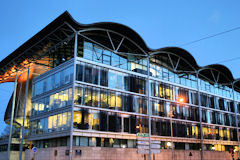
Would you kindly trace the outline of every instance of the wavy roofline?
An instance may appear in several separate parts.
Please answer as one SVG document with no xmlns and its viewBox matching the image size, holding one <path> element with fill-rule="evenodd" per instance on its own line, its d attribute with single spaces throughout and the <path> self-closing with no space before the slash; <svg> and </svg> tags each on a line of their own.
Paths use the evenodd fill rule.
<svg viewBox="0 0 240 160">
<path fill-rule="evenodd" d="M 181 57 L 187 61 L 198 70 L 203 70 L 206 68 L 211 68 L 217 70 L 228 77 L 230 81 L 229 83 L 233 83 L 240 80 L 240 78 L 234 78 L 232 73 L 230 69 L 224 65 L 220 64 L 211 64 L 204 66 L 200 66 L 197 62 L 193 55 L 191 53 L 184 49 L 179 47 L 166 47 L 155 49 L 150 48 L 146 43 L 144 40 L 136 31 L 129 27 L 125 25 L 119 23 L 111 22 L 100 22 L 88 24 L 82 24 L 78 22 L 72 17 L 68 11 L 66 11 L 63 13 L 53 21 L 32 37 L 24 43 L 18 48 L 6 57 L 0 62 L 0 68 L 9 63 L 12 58 L 13 57 L 20 54 L 35 42 L 41 38 L 43 37 L 43 35 L 49 32 L 55 28 L 60 24 L 67 22 L 71 25 L 77 30 L 80 30 L 93 27 L 97 27 L 99 28 L 112 30 L 127 36 L 128 37 L 141 47 L 147 53 L 166 51 L 170 52 L 177 55 Z"/>
<path fill-rule="evenodd" d="M 139 39 L 141 44 L 140 46 L 145 48 L 146 52 L 153 52 L 162 51 L 168 49 L 172 49 L 177 51 L 174 53 L 178 55 L 182 53 L 186 54 L 189 59 L 191 59 L 192 60 L 187 62 L 191 63 L 198 71 L 199 69 L 210 68 L 216 69 L 218 70 L 229 77 L 229 79 L 233 82 L 239 79 L 239 78 L 234 79 L 233 75 L 231 71 L 227 66 L 220 64 L 211 64 L 203 66 L 200 66 L 197 62 L 197 61 L 192 54 L 185 49 L 178 47 L 173 46 L 171 47 L 166 47 L 154 49 L 149 47 L 142 37 L 140 36 L 141 35 L 131 28 L 123 24 L 114 22 L 99 22 L 88 24 L 83 24 L 78 22 L 72 17 L 68 11 L 66 11 L 62 14 L 68 14 L 74 22 L 82 27 L 87 27 L 85 28 L 91 27 L 102 26 L 100 25 L 107 24 L 105 25 L 111 24 L 121 26 L 125 28 L 130 31 L 136 35 L 137 39 L 131 39 L 138 43 Z M 218 69 L 221 68 L 221 70 Z M 224 72 L 221 71 L 224 70 Z M 104 28 L 107 29 L 109 28 Z"/>
</svg>

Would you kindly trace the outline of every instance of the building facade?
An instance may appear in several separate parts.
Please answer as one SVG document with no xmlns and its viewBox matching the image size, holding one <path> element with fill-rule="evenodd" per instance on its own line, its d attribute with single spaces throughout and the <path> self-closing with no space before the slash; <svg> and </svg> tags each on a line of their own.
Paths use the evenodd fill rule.
<svg viewBox="0 0 240 160">
<path fill-rule="evenodd" d="M 21 128 L 20 140 L 24 139 L 28 142 L 25 148 L 33 147 L 49 149 L 66 146 L 65 155 L 72 159 L 78 159 L 84 154 L 85 150 L 80 148 L 99 147 L 111 150 L 110 148 L 121 148 L 125 150 L 135 149 L 136 154 L 141 154 L 138 140 L 143 136 L 147 137 L 149 141 L 160 141 L 159 150 L 172 149 L 174 159 L 174 151 L 181 150 L 195 150 L 200 152 L 200 157 L 204 160 L 204 152 L 213 151 L 223 151 L 238 152 L 239 147 L 240 87 L 239 81 L 234 79 L 229 69 L 221 65 L 211 65 L 200 67 L 190 53 L 179 47 L 168 47 L 155 50 L 148 48 L 140 36 L 133 30 L 123 25 L 115 23 L 98 23 L 87 25 L 78 24 L 66 11 L 42 30 L 12 53 L 1 62 L 1 82 L 13 82 L 15 77 L 15 90 L 9 102 L 5 115 L 6 123 L 12 124 L 17 128 Z M 157 153 L 150 148 L 150 154 L 162 154 L 165 152 Z M 54 156 L 61 154 L 55 151 Z"/>
</svg>

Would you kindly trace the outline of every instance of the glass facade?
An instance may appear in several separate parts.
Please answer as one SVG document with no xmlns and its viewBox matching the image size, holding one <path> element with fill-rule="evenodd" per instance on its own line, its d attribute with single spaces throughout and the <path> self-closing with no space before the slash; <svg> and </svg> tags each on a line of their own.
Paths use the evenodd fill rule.
<svg viewBox="0 0 240 160">
<path fill-rule="evenodd" d="M 161 59 L 155 59 L 154 57 L 150 59 L 150 70 L 149 87 L 147 76 L 147 59 L 135 56 L 125 56 L 118 55 L 91 42 L 80 39 L 78 45 L 78 55 L 75 66 L 70 65 L 44 75 L 39 76 L 33 83 L 32 106 L 32 112 L 31 116 L 34 120 L 31 123 L 31 136 L 35 136 L 59 131 L 68 130 L 72 124 L 74 132 L 92 132 L 109 134 L 114 133 L 118 134 L 135 135 L 138 133 L 149 133 L 149 127 L 151 127 L 151 135 L 159 139 L 163 136 L 170 137 L 172 129 L 176 149 L 185 148 L 183 140 L 179 143 L 178 138 L 197 140 L 201 139 L 201 127 L 203 140 L 227 141 L 238 141 L 238 129 L 240 123 L 236 120 L 240 118 L 240 100 L 238 103 L 239 92 L 232 92 L 231 88 L 217 84 L 213 84 L 201 79 L 198 80 L 194 74 L 180 73 L 175 73 L 166 67 L 166 64 L 161 63 Z M 73 142 L 75 146 L 127 147 L 132 148 L 136 147 L 136 140 L 125 139 L 93 137 L 89 136 L 83 137 L 75 136 Z M 200 147 L 199 142 L 195 144 L 186 141 L 190 148 L 195 149 Z M 36 141 L 37 144 L 43 148 L 50 145 L 43 141 Z M 71 115 L 70 108 L 74 107 L 73 123 L 71 121 Z M 147 103 L 148 97 L 148 92 L 147 88 L 149 88 L 149 111 Z M 219 145 L 217 150 L 223 150 L 224 145 Z M 162 142 L 161 147 L 166 149 L 166 143 Z M 64 108 L 69 110 L 59 112 L 59 110 Z M 206 145 L 207 149 L 213 146 Z"/>
<path fill-rule="evenodd" d="M 56 93 L 54 93 L 48 96 L 45 96 L 42 98 L 35 100 L 32 101 L 32 115 L 35 115 L 40 114 L 46 112 L 48 112 L 55 109 L 60 108 L 67 106 L 70 106 L 72 103 L 72 88 L 67 88 L 69 89 L 66 89 Z"/>
<path fill-rule="evenodd" d="M 39 77 L 35 78 L 33 82 L 32 103 L 31 117 L 32 119 L 30 122 L 30 136 L 46 135 L 50 133 L 55 132 L 70 131 L 71 121 L 71 114 L 70 109 L 72 106 L 72 92 L 73 70 L 73 66 L 68 64 L 66 67 L 63 63 L 61 69 L 52 69 L 49 73 L 47 72 Z"/>
<path fill-rule="evenodd" d="M 46 94 L 46 92 L 56 89 L 72 82 L 73 78 L 73 66 L 66 68 L 54 74 L 52 74 L 48 76 L 41 80 L 41 79 L 33 84 L 33 88 L 32 97 L 34 97 L 43 94 L 43 93 Z"/>
<path fill-rule="evenodd" d="M 38 135 L 52 132 L 59 131 L 69 130 L 70 129 L 71 113 L 72 112 L 67 112 L 58 114 L 50 116 L 49 116 L 36 120 L 31 121 L 31 127 L 30 129 L 31 135 Z"/>
</svg>

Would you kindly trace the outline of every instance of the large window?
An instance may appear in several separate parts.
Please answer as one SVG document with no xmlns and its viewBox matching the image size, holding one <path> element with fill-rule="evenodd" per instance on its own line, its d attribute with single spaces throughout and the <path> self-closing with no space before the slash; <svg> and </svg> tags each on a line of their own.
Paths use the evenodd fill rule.
<svg viewBox="0 0 240 160">
<path fill-rule="evenodd" d="M 129 91 L 141 94 L 146 94 L 146 81 L 144 78 L 138 77 L 134 75 L 118 72 L 116 71 L 103 68 L 94 66 L 89 64 L 82 63 L 78 63 L 80 64 L 77 64 L 76 75 L 76 80 L 98 85 L 105 86 L 111 88 Z M 172 92 L 170 91 L 171 89 L 166 90 L 166 95 L 171 96 Z"/>
<path fill-rule="evenodd" d="M 82 108 L 77 111 L 74 112 L 74 118 L 73 125 L 74 123 L 74 128 L 78 129 L 95 130 L 99 131 L 120 132 L 124 132 L 136 134 L 137 133 L 148 133 L 148 119 L 147 117 L 137 116 L 131 116 L 123 114 L 111 112 L 102 111 L 92 110 Z"/>
<path fill-rule="evenodd" d="M 51 132 L 66 130 L 70 128 L 71 114 L 71 112 L 66 112 L 59 114 L 50 116 L 37 120 L 32 121 L 30 124 L 31 135 L 42 134 L 43 134 Z"/>
<path fill-rule="evenodd" d="M 167 115 L 166 106 L 164 101 L 153 100 L 151 101 L 152 115 L 156 115 L 164 117 L 168 116 Z"/>
<path fill-rule="evenodd" d="M 153 96 L 167 99 L 172 100 L 174 99 L 173 90 L 174 90 L 173 86 L 168 85 L 163 83 L 153 82 L 151 82 L 151 96 Z"/>
<path fill-rule="evenodd" d="M 33 89 L 32 96 L 34 97 L 38 95 L 42 94 L 46 92 L 54 89 L 59 88 L 59 87 L 69 83 L 72 82 L 73 78 L 73 68 L 72 66 L 58 72 L 47 77 L 42 80 L 38 81 L 33 84 Z"/>
<path fill-rule="evenodd" d="M 86 109 L 81 109 L 81 111 L 75 111 L 74 114 L 73 125 L 74 123 L 74 128 L 83 129 L 89 129 L 91 121 L 91 117 L 89 116 L 91 116 L 88 110 Z"/>
<path fill-rule="evenodd" d="M 109 109 L 122 111 L 133 112 L 144 114 L 147 114 L 147 100 L 145 97 L 139 96 L 135 96 L 128 94 L 119 92 L 115 92 L 104 89 L 100 89 L 91 87 L 84 87 L 80 86 L 82 87 L 77 87 L 75 90 L 75 104 L 88 106 L 104 108 Z"/>
<path fill-rule="evenodd" d="M 151 129 L 153 135 L 166 136 L 170 136 L 171 134 L 170 122 L 169 120 L 157 119 L 152 119 L 151 123 L 152 127 L 152 131 Z"/>
<path fill-rule="evenodd" d="M 66 106 L 71 105 L 72 101 L 72 88 L 70 88 L 65 90 L 64 90 L 53 94 L 43 98 L 36 100 L 35 99 L 32 103 L 32 115 L 40 114 L 41 113 L 50 111 L 54 109 L 61 108 Z"/>
<path fill-rule="evenodd" d="M 83 58 L 91 60 L 96 62 L 105 64 L 109 65 L 123 69 L 129 70 L 137 72 L 142 72 L 140 71 L 146 70 L 147 63 L 146 60 L 141 59 L 137 58 L 134 56 L 130 56 L 127 58 L 123 58 L 123 57 L 118 55 L 103 48 L 97 45 L 90 42 L 84 41 L 83 46 Z"/>
</svg>

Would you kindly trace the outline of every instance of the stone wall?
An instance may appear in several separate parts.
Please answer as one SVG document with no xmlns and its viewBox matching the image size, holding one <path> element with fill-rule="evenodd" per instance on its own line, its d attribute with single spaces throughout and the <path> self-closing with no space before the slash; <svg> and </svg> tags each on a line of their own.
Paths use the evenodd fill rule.
<svg viewBox="0 0 240 160">
<path fill-rule="evenodd" d="M 147 160 L 148 158 L 149 157 L 139 154 L 137 154 L 137 149 L 129 148 L 125 149 L 121 148 L 117 148 L 95 147 L 74 147 L 73 158 L 75 160 Z M 68 148 L 66 147 L 53 147 L 55 148 L 39 149 L 38 150 L 36 154 L 34 155 L 32 151 L 27 150 L 25 153 L 25 160 L 32 160 L 34 156 L 34 160 L 68 160 L 69 156 L 65 155 Z M 177 160 L 199 160 L 201 159 L 200 155 L 200 151 L 190 150 L 175 150 L 174 153 L 174 159 Z M 232 160 L 231 154 L 228 152 L 209 151 L 205 151 L 204 154 L 204 159 L 207 160 Z M 172 151 L 170 150 L 161 150 L 161 153 L 159 154 L 152 155 L 152 160 L 172 160 Z M 81 155 L 76 155 L 76 150 L 81 150 Z M 193 156 L 190 157 L 189 154 L 191 152 Z M 237 157 L 237 153 L 235 153 L 235 160 Z"/>
</svg>

